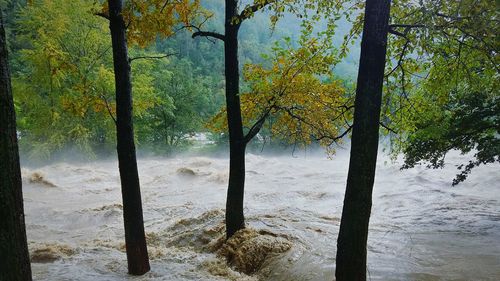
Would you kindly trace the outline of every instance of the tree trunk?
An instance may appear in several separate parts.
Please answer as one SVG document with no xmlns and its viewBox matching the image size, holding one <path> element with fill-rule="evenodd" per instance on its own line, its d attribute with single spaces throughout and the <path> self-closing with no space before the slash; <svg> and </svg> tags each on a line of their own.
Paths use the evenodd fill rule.
<svg viewBox="0 0 500 281">
<path fill-rule="evenodd" d="M 126 28 L 122 14 L 122 0 L 109 0 L 109 16 L 112 41 L 116 94 L 116 105 L 117 149 L 122 192 L 124 219 L 125 237 L 129 274 L 137 275 L 141 275 L 149 271 L 150 267 L 145 237 L 139 178 L 138 173 L 135 149 L 132 113 L 132 90 L 126 36 Z"/>
<path fill-rule="evenodd" d="M 237 10 L 237 0 L 226 0 L 225 29 L 225 42 L 224 40 L 225 56 L 226 102 L 230 149 L 230 161 L 229 180 L 226 207 L 226 237 L 229 238 L 237 231 L 245 227 L 243 209 L 245 170 L 245 155 L 246 143 L 244 139 L 239 92 L 239 75 L 238 52 L 238 34 L 240 23 L 232 23 L 232 19 L 238 15 Z"/>
<path fill-rule="evenodd" d="M 354 118 L 349 169 L 339 235 L 337 243 L 336 274 L 336 281 L 351 281 L 366 280 L 366 265 L 368 229 L 372 202 L 372 193 L 375 173 L 379 136 L 379 127 L 382 91 L 385 65 L 389 15 L 390 11 L 390 0 L 366 0 L 364 26 L 361 45 L 361 52 L 356 93 Z"/>
<path fill-rule="evenodd" d="M 0 9 L 0 280 L 4 281 L 21 281 L 32 280 L 24 217 L 22 187 L 21 175 L 17 140 L 16 121 L 11 85 L 7 46 L 3 21 L 2 11 Z"/>
</svg>

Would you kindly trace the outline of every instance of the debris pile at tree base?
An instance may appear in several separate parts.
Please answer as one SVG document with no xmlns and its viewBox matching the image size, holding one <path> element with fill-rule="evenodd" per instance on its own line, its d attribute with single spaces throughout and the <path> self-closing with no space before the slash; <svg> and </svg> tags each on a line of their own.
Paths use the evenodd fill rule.
<svg viewBox="0 0 500 281">
<path fill-rule="evenodd" d="M 258 231 L 254 229 L 247 228 L 238 231 L 229 239 L 223 243 L 217 254 L 226 258 L 228 263 L 237 270 L 244 273 L 249 274 L 255 273 L 269 258 L 288 251 L 292 247 L 292 243 L 287 239 L 267 231 L 262 230 Z"/>
</svg>

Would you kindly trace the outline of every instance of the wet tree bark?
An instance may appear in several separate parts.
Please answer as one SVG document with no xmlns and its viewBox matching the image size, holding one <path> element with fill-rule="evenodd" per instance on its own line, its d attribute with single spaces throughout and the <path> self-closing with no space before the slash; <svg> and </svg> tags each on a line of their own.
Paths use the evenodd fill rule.
<svg viewBox="0 0 500 281">
<path fill-rule="evenodd" d="M 366 280 L 367 241 L 369 221 L 371 212 L 373 183 L 374 183 L 379 136 L 379 129 L 381 102 L 385 63 L 390 7 L 390 0 L 366 0 L 365 16 L 361 47 L 361 53 L 357 84 L 349 169 L 340 228 L 337 244 L 336 281 L 351 281 Z"/>
<path fill-rule="evenodd" d="M 16 119 L 11 86 L 10 71 L 8 63 L 8 53 L 2 12 L 0 9 L 0 280 L 11 281 L 21 281 L 32 280 L 24 217 L 22 188 L 22 184 L 17 140 Z"/>
<path fill-rule="evenodd" d="M 128 56 L 126 33 L 126 28 L 122 14 L 122 0 L 109 0 L 109 17 L 112 42 L 116 95 L 116 107 L 117 149 L 122 193 L 126 249 L 129 274 L 136 275 L 141 275 L 149 271 L 150 267 L 145 236 L 140 188 L 135 149 L 132 113 L 132 92 L 130 68 L 130 62 Z"/>
<path fill-rule="evenodd" d="M 245 228 L 245 223 L 243 209 L 245 174 L 245 152 L 247 143 L 258 133 L 265 119 L 265 118 L 255 124 L 245 136 L 243 129 L 239 90 L 238 36 L 239 29 L 243 21 L 249 18 L 252 14 L 270 4 L 274 1 L 267 1 L 259 2 L 247 7 L 238 15 L 238 0 L 225 0 L 225 33 L 223 34 L 198 30 L 192 34 L 193 38 L 200 36 L 205 37 L 211 37 L 220 40 L 224 42 L 226 87 L 225 91 L 226 99 L 226 106 L 229 136 L 230 150 L 230 165 L 228 189 L 226 205 L 226 238 L 229 239 L 236 232 L 241 229 Z"/>
<path fill-rule="evenodd" d="M 238 32 L 241 23 L 234 23 L 232 19 L 238 15 L 236 0 L 226 0 L 225 11 L 225 33 L 224 48 L 225 52 L 226 102 L 230 149 L 230 164 L 229 179 L 226 206 L 226 237 L 229 238 L 236 232 L 245 227 L 243 208 L 244 193 L 245 171 L 245 157 L 246 143 L 244 139 L 241 111 L 239 92 L 239 74 L 238 51 Z"/>
</svg>

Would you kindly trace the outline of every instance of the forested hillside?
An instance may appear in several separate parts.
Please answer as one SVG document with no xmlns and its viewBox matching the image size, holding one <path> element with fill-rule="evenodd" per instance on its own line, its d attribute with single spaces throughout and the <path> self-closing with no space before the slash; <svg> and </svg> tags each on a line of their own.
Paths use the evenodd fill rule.
<svg viewBox="0 0 500 281">
<path fill-rule="evenodd" d="M 111 53 L 107 22 L 96 14 L 98 7 L 90 1 L 48 1 L 35 1 L 28 6 L 24 1 L 11 1 L 8 7 L 7 24 L 12 55 L 11 60 L 15 102 L 18 113 L 18 128 L 22 154 L 32 160 L 50 159 L 60 151 L 73 150 L 89 157 L 112 152 L 115 138 L 112 128 L 115 114 L 113 94 Z M 198 132 L 210 132 L 206 125 L 223 105 L 224 76 L 223 71 L 223 47 L 221 43 L 203 38 L 191 38 L 192 30 L 177 27 L 176 33 L 167 38 L 158 37 L 154 43 L 144 48 L 140 46 L 131 47 L 131 51 L 135 107 L 134 112 L 136 135 L 139 148 L 162 154 L 169 153 L 175 148 L 179 151 L 189 145 L 188 139 Z M 240 57 L 241 67 L 248 63 L 267 63 L 263 57 L 270 55 L 275 44 L 282 45 L 288 37 L 295 46 L 300 38 L 301 21 L 292 16 L 284 16 L 275 27 L 271 27 L 269 13 L 256 14 L 254 20 L 242 26 L 240 34 Z M 208 30 L 222 30 L 223 1 L 204 1 L 201 5 L 212 14 L 203 27 Z M 339 77 L 351 81 L 355 78 L 357 53 L 354 48 L 350 55 L 337 66 L 332 65 Z M 343 37 L 350 29 L 346 21 L 335 34 L 335 45 L 340 46 Z M 224 144 L 226 139 L 217 133 L 209 136 L 217 143 Z M 326 28 L 326 23 L 318 25 L 317 30 Z"/>
</svg>

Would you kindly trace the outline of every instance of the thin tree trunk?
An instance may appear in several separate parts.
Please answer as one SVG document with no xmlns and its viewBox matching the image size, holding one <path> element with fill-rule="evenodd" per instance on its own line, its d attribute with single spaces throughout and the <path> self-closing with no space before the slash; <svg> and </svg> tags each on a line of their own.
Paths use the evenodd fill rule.
<svg viewBox="0 0 500 281">
<path fill-rule="evenodd" d="M 224 43 L 225 53 L 226 101 L 230 148 L 230 163 L 229 180 L 226 207 L 226 237 L 229 238 L 237 231 L 245 227 L 243 209 L 245 170 L 245 155 L 246 143 L 244 140 L 241 111 L 239 92 L 239 75 L 238 52 L 238 33 L 240 25 L 232 22 L 232 20 L 237 14 L 237 0 L 226 0 L 225 12 L 225 39 Z"/>
<path fill-rule="evenodd" d="M 132 114 L 132 89 L 126 37 L 126 28 L 122 14 L 122 0 L 109 0 L 109 16 L 112 41 L 116 94 L 116 105 L 117 149 L 123 202 L 125 237 L 129 274 L 138 275 L 142 275 L 150 270 L 150 266 L 145 237 L 140 187 L 135 150 L 133 125 Z"/>
<path fill-rule="evenodd" d="M 372 201 L 372 193 L 375 174 L 379 135 L 379 127 L 382 91 L 385 65 L 389 15 L 390 11 L 390 0 L 366 0 L 364 27 L 361 45 L 361 53 L 356 92 L 355 107 L 349 170 L 339 235 L 337 243 L 336 276 L 336 281 L 351 281 L 366 280 L 367 240 Z"/>
<path fill-rule="evenodd" d="M 3 21 L 2 11 L 0 9 L 0 281 L 23 281 L 32 280 L 24 217 L 22 187 L 17 138 L 15 110 L 14 108 L 9 68 L 7 46 Z"/>
</svg>

